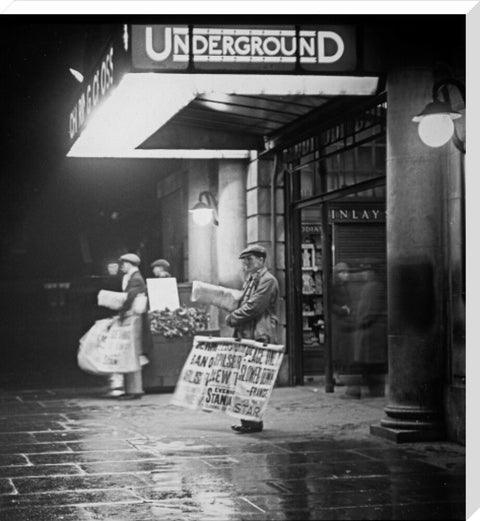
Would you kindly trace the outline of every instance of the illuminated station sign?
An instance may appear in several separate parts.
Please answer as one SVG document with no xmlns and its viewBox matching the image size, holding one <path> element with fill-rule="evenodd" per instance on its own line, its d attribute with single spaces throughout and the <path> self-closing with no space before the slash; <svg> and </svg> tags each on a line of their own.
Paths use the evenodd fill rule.
<svg viewBox="0 0 480 521">
<path fill-rule="evenodd" d="M 336 71 L 350 71 L 356 68 L 355 28 L 348 26 L 328 26 L 302 27 L 298 30 L 293 27 L 256 26 L 252 27 L 211 27 L 195 26 L 190 28 L 186 25 L 132 25 L 132 64 L 136 69 L 162 70 L 184 70 L 188 68 L 201 71 L 210 70 L 262 70 L 295 71 L 297 64 L 302 70 L 319 72 Z"/>
</svg>

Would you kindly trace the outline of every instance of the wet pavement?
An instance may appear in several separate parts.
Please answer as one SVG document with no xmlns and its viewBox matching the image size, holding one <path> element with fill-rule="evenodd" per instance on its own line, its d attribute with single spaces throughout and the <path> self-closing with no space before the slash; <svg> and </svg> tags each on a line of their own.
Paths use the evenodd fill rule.
<svg viewBox="0 0 480 521">
<path fill-rule="evenodd" d="M 5 521 L 76 521 L 105 520 L 126 521 L 173 520 L 190 521 L 368 519 L 465 519 L 465 448 L 457 444 L 442 442 L 399 444 L 369 435 L 369 426 L 382 418 L 385 398 L 344 400 L 339 392 L 327 395 L 322 388 L 307 386 L 274 390 L 266 418 L 264 432 L 252 435 L 238 435 L 229 430 L 233 421 L 224 414 L 185 410 L 169 404 L 171 394 L 148 394 L 138 401 L 120 401 L 102 397 L 102 389 L 74 389 L 5 391 L 0 394 L 0 520 Z"/>
</svg>

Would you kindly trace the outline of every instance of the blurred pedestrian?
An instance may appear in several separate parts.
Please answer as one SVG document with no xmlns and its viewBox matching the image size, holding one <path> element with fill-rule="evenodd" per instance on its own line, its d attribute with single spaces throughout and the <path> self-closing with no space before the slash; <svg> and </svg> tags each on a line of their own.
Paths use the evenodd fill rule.
<svg viewBox="0 0 480 521">
<path fill-rule="evenodd" d="M 122 291 L 126 292 L 127 296 L 125 302 L 119 312 L 119 316 L 122 321 L 127 317 L 133 316 L 133 327 L 135 338 L 134 344 L 136 351 L 136 355 L 140 358 L 145 355 L 145 343 L 149 334 L 148 329 L 146 332 L 145 323 L 149 323 L 146 315 L 146 311 L 139 316 L 135 316 L 132 309 L 136 297 L 141 294 L 147 295 L 147 290 L 145 281 L 139 270 L 139 266 L 141 261 L 137 255 L 132 253 L 128 253 L 120 256 L 120 270 L 123 274 L 122 285 Z M 143 394 L 142 369 L 141 368 L 137 371 L 124 374 L 125 388 L 125 393 L 117 398 L 124 400 L 140 399 Z"/>
<path fill-rule="evenodd" d="M 278 281 L 265 267 L 267 253 L 264 247 L 257 245 L 247 247 L 241 252 L 239 258 L 247 275 L 243 288 L 243 292 L 236 310 L 227 315 L 226 324 L 234 328 L 233 336 L 237 338 L 252 339 L 256 341 L 267 343 L 276 343 L 278 321 L 276 309 L 279 291 Z M 233 425 L 232 429 L 238 434 L 262 432 L 263 428 L 263 421 L 241 420 L 241 425 Z"/>
<path fill-rule="evenodd" d="M 373 263 L 363 265 L 365 282 L 361 291 L 356 316 L 356 324 L 354 354 L 354 362 L 363 378 L 363 382 L 367 385 L 371 396 L 384 396 L 385 375 L 387 368 L 387 338 L 385 297 L 385 288 L 378 278 L 377 265 Z"/>
<path fill-rule="evenodd" d="M 158 259 L 151 263 L 151 265 L 152 271 L 155 277 L 160 278 L 166 278 L 171 277 L 171 275 L 168 271 L 170 267 L 170 263 L 167 260 L 163 259 Z"/>
<path fill-rule="evenodd" d="M 350 290 L 349 285 L 349 265 L 343 262 L 338 262 L 333 269 L 333 277 L 331 305 L 332 315 L 331 327 L 332 329 L 332 348 L 335 385 L 344 385 L 340 375 L 344 374 L 347 369 L 349 362 L 353 357 L 352 349 L 353 351 L 352 334 L 353 328 Z"/>
</svg>

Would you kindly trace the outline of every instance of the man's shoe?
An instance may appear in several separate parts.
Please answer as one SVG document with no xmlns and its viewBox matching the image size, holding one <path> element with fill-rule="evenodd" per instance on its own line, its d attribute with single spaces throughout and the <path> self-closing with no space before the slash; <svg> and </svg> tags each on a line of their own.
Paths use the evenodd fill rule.
<svg viewBox="0 0 480 521">
<path fill-rule="evenodd" d="M 120 396 L 124 395 L 124 391 L 120 389 L 113 389 L 111 390 L 106 392 L 103 396 L 107 398 L 117 398 Z"/>
<path fill-rule="evenodd" d="M 143 393 L 128 393 L 126 394 L 121 395 L 116 399 L 121 400 L 132 400 L 141 399 Z"/>
<path fill-rule="evenodd" d="M 232 425 L 231 427 L 233 431 L 239 434 L 246 434 L 262 432 L 263 428 L 263 426 L 254 426 L 236 425 Z"/>
</svg>

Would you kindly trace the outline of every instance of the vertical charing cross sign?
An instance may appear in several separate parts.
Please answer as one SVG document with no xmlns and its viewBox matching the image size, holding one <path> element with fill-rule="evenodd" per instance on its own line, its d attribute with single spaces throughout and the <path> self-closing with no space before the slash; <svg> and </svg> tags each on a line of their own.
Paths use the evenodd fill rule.
<svg viewBox="0 0 480 521">
<path fill-rule="evenodd" d="M 93 74 L 88 80 L 82 90 L 70 114 L 69 125 L 69 131 L 70 139 L 74 138 L 84 125 L 89 115 L 103 97 L 104 98 L 114 83 L 114 47 L 110 46 L 95 70 Z"/>
<path fill-rule="evenodd" d="M 85 64 L 86 69 L 83 71 L 85 79 L 78 87 L 77 91 L 73 95 L 72 104 L 68 118 L 68 132 L 70 143 L 75 142 L 87 125 L 92 116 L 110 95 L 121 80 L 124 74 L 131 70 L 128 40 L 128 26 L 117 26 L 113 29 L 105 43 L 98 51 L 94 61 Z"/>
</svg>

